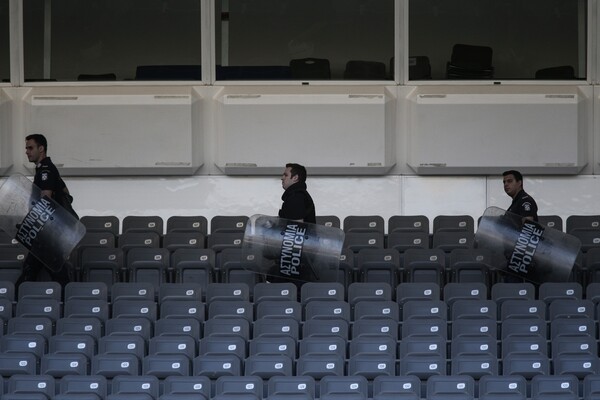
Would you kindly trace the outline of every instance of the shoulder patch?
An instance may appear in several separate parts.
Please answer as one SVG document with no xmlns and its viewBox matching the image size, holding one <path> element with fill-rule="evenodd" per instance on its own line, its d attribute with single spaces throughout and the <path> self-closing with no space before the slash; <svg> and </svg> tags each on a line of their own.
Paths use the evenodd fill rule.
<svg viewBox="0 0 600 400">
<path fill-rule="evenodd" d="M 531 211 L 531 203 L 527 202 L 524 202 L 522 205 L 523 209 L 526 211 Z"/>
<path fill-rule="evenodd" d="M 45 171 L 41 173 L 41 180 L 43 181 L 47 181 L 48 179 L 48 172 L 45 172 Z"/>
</svg>

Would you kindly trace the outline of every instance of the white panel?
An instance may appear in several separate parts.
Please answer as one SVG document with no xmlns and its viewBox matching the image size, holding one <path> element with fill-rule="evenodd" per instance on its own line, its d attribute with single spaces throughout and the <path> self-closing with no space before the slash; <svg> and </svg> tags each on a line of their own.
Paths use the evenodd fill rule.
<svg viewBox="0 0 600 400">
<path fill-rule="evenodd" d="M 394 134 L 393 127 L 386 123 L 386 110 L 393 109 L 385 106 L 394 100 L 382 87 L 373 92 L 353 94 L 348 93 L 288 94 L 223 94 L 219 99 L 219 120 L 218 151 L 216 165 L 227 174 L 268 174 L 276 172 L 287 162 L 296 162 L 306 165 L 312 174 L 384 174 L 395 164 L 393 144 Z"/>
<path fill-rule="evenodd" d="M 29 131 L 44 133 L 49 139 L 49 154 L 57 161 L 64 175 L 143 175 L 194 174 L 202 164 L 195 152 L 201 140 L 201 133 L 193 130 L 193 115 L 197 111 L 199 99 L 194 99 L 189 89 L 181 89 L 179 93 L 161 93 L 157 88 L 155 93 L 119 93 L 115 91 L 111 94 L 63 93 L 41 94 L 34 92 L 27 99 Z"/>
<path fill-rule="evenodd" d="M 5 174 L 12 167 L 13 161 L 11 151 L 11 131 L 10 127 L 11 121 L 11 103 L 7 95 L 4 90 L 0 90 L 0 176 Z"/>
<path fill-rule="evenodd" d="M 558 174 L 577 174 L 587 163 L 586 143 L 589 127 L 586 120 L 588 116 L 586 99 L 576 88 L 566 87 L 553 92 L 551 88 L 545 88 L 546 93 L 522 93 L 523 87 L 494 92 L 493 86 L 489 89 L 475 89 L 471 92 L 444 93 L 444 89 L 438 89 L 428 88 L 425 94 L 416 89 L 411 96 L 408 165 L 419 174 L 483 174 L 498 173 L 510 168 L 518 168 L 527 173 Z"/>
</svg>

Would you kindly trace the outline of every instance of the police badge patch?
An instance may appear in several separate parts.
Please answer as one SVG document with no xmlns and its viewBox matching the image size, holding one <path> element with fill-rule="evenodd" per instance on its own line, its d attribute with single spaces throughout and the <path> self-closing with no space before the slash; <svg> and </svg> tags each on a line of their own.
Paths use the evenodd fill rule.
<svg viewBox="0 0 600 400">
<path fill-rule="evenodd" d="M 48 179 L 48 172 L 42 172 L 41 176 L 41 180 L 43 181 L 47 181 Z"/>
<path fill-rule="evenodd" d="M 524 204 L 523 202 L 523 206 L 522 204 L 524 210 L 527 211 L 531 211 L 531 204 L 529 202 L 525 202 Z"/>
</svg>

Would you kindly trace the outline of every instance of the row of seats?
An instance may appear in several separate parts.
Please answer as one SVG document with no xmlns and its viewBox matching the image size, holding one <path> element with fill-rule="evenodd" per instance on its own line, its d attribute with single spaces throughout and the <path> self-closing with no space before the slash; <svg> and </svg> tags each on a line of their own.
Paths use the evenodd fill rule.
<svg viewBox="0 0 600 400">
<path fill-rule="evenodd" d="M 487 376 L 476 382 L 469 376 L 432 376 L 423 384 L 413 376 L 379 376 L 370 383 L 361 376 L 329 376 L 317 381 L 309 376 L 296 376 L 292 377 L 276 376 L 265 381 L 257 377 L 221 377 L 213 382 L 203 376 L 185 377 L 168 377 L 162 382 L 154 376 L 118 376 L 109 381 L 103 376 L 80 376 L 70 375 L 57 380 L 50 376 L 32 376 L 18 375 L 5 380 L 6 394 L 2 399 L 57 400 L 129 400 L 133 399 L 154 400 L 295 400 L 338 400 L 343 398 L 351 400 L 388 400 L 395 399 L 418 400 L 444 400 L 448 399 L 465 400 L 492 400 L 503 399 L 526 400 L 542 400 L 553 398 L 566 400 L 595 399 L 599 394 L 600 376 L 590 374 L 580 385 L 573 376 L 537 376 L 528 383 L 520 376 Z"/>
</svg>

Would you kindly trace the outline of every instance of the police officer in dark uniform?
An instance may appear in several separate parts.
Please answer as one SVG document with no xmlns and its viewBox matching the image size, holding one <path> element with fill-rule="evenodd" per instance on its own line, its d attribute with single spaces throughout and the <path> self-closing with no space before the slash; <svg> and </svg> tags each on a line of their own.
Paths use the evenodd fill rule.
<svg viewBox="0 0 600 400">
<path fill-rule="evenodd" d="M 307 190 L 306 180 L 307 174 L 305 167 L 299 164 L 292 163 L 288 163 L 282 175 L 282 186 L 285 191 L 282 197 L 283 203 L 279 213 L 279 217 L 303 222 L 316 223 L 316 215 L 314 202 Z"/>
<path fill-rule="evenodd" d="M 42 134 L 31 134 L 26 137 L 26 154 L 29 161 L 36 164 L 34 180 L 34 184 L 40 188 L 42 196 L 46 196 L 54 200 L 61 205 L 77 218 L 77 215 L 71 206 L 72 198 L 57 168 L 46 154 L 47 150 L 47 140 Z M 15 285 L 16 287 L 25 281 L 35 281 L 42 268 L 46 268 L 53 280 L 59 283 L 64 287 L 69 281 L 69 273 L 67 265 L 63 265 L 58 271 L 54 271 L 48 268 L 37 258 L 30 254 L 24 262 L 23 271 Z"/>
<path fill-rule="evenodd" d="M 538 217 L 537 213 L 538 209 L 537 204 L 533 198 L 523 190 L 523 176 L 519 171 L 513 170 L 503 172 L 503 183 L 505 191 L 513 200 L 507 211 L 520 216 L 525 220 L 526 219 L 532 220 L 538 222 Z"/>
</svg>

